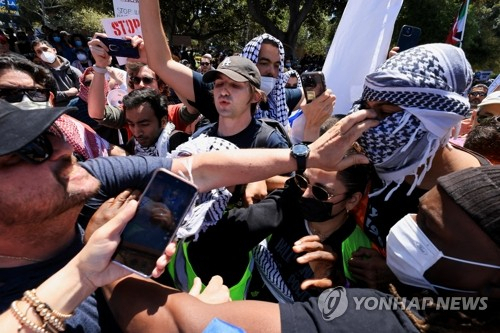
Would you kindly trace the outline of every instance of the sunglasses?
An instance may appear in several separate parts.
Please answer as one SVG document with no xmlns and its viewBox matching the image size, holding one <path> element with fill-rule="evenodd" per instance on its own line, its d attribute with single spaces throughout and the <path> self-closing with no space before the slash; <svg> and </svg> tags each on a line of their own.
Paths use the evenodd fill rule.
<svg viewBox="0 0 500 333">
<path fill-rule="evenodd" d="M 148 85 L 152 83 L 152 82 L 157 79 L 150 77 L 138 77 L 136 76 L 131 79 L 134 84 L 137 85 L 141 83 L 141 81 L 146 85 Z"/>
<path fill-rule="evenodd" d="M 51 157 L 53 151 L 53 147 L 49 137 L 54 136 L 64 139 L 64 135 L 62 133 L 56 125 L 52 125 L 52 126 L 41 134 L 36 138 L 15 152 L 28 162 L 35 164 L 40 164 L 44 162 Z"/>
<path fill-rule="evenodd" d="M 203 66 L 207 66 L 211 64 L 208 62 L 201 62 L 202 67 Z"/>
<path fill-rule="evenodd" d="M 485 97 L 486 95 L 486 93 L 482 92 L 472 92 L 468 94 L 474 97 Z"/>
<path fill-rule="evenodd" d="M 26 95 L 31 101 L 36 102 L 45 102 L 49 101 L 50 93 L 49 89 L 35 88 L 0 88 L 0 99 L 6 100 L 7 102 L 12 103 L 21 102 Z"/>
<path fill-rule="evenodd" d="M 478 117 L 477 115 L 477 120 L 478 124 L 480 124 L 484 123 L 489 119 L 493 119 L 498 123 L 500 123 L 500 116 L 493 116 L 483 115 L 479 115 Z"/>
<path fill-rule="evenodd" d="M 336 194 L 331 194 L 324 188 L 317 185 L 312 185 L 310 184 L 308 179 L 305 177 L 301 175 L 298 174 L 294 176 L 294 180 L 296 184 L 302 191 L 306 191 L 309 187 L 311 187 L 312 193 L 315 198 L 320 201 L 326 201 L 330 199 L 335 196 L 345 194 L 348 192 Z"/>
</svg>

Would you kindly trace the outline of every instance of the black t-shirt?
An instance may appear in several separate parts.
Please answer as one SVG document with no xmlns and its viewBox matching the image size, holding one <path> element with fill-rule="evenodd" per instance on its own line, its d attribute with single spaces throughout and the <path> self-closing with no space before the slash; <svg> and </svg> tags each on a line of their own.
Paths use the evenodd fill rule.
<svg viewBox="0 0 500 333">
<path fill-rule="evenodd" d="M 217 134 L 218 128 L 218 123 L 211 124 L 196 131 L 192 136 L 194 139 L 204 133 L 209 136 L 218 137 L 226 140 L 234 144 L 240 148 L 287 148 L 288 144 L 285 139 L 278 130 L 274 129 L 268 137 L 264 146 L 260 146 L 258 143 L 257 137 L 262 126 L 270 126 L 259 120 L 252 118 L 250 123 L 245 129 L 234 135 L 224 137 Z"/>
<path fill-rule="evenodd" d="M 361 297 L 373 297 L 377 299 L 393 297 L 392 296 L 372 289 L 356 289 L 345 289 L 346 297 L 343 304 L 347 303 L 347 308 L 343 314 L 331 320 L 325 320 L 318 304 L 318 298 L 314 297 L 305 302 L 296 302 L 292 304 L 279 304 L 280 310 L 281 328 L 281 332 L 286 333 L 302 333 L 306 332 L 311 333 L 315 332 L 322 333 L 344 332 L 375 333 L 380 332 L 386 333 L 393 332 L 397 333 L 404 332 L 410 332 L 415 333 L 419 332 L 404 312 L 399 307 L 389 310 L 376 310 L 370 309 L 370 305 L 376 304 L 373 301 L 366 303 L 368 306 L 357 306 Z M 330 305 L 340 304 L 339 300 L 331 300 Z M 330 312 L 327 308 L 325 314 L 327 317 Z M 353 299 L 357 296 L 357 302 Z M 330 310 L 335 311 L 336 307 Z"/>
</svg>

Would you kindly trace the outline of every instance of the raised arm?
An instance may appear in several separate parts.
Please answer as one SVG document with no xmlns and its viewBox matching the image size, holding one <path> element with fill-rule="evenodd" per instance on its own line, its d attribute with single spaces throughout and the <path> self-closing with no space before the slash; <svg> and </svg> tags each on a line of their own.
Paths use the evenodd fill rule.
<svg viewBox="0 0 500 333">
<path fill-rule="evenodd" d="M 95 65 L 94 77 L 89 89 L 88 104 L 88 112 L 90 117 L 97 120 L 102 120 L 104 117 L 104 113 L 106 97 L 104 92 L 105 78 L 105 74 L 107 70 L 107 66 L 111 63 L 111 58 L 108 54 L 106 45 L 96 38 L 99 35 L 104 37 L 107 35 L 95 33 L 94 37 L 88 44 L 92 55 L 96 62 Z"/>
<path fill-rule="evenodd" d="M 160 8 L 158 0 L 140 0 L 139 5 L 142 31 L 145 46 L 147 53 L 147 62 L 149 67 L 168 85 L 175 90 L 177 94 L 182 96 L 193 102 L 195 101 L 195 95 L 193 85 L 193 74 L 192 70 L 173 59 L 162 24 L 160 14 Z"/>
</svg>

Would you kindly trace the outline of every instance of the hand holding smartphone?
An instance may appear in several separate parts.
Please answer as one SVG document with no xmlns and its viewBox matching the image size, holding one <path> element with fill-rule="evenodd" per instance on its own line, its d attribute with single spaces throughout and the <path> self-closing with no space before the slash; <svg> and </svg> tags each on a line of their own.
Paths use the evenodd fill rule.
<svg viewBox="0 0 500 333">
<path fill-rule="evenodd" d="M 131 58 L 140 58 L 139 50 L 135 47 L 132 46 L 131 40 L 124 39 L 112 38 L 97 36 L 97 38 L 103 42 L 109 49 L 108 54 L 111 56 Z"/>
<path fill-rule="evenodd" d="M 114 256 L 113 260 L 122 266 L 144 277 L 150 277 L 158 259 L 163 253 L 167 245 L 176 239 L 176 232 L 194 203 L 197 196 L 197 187 L 186 180 L 165 169 L 159 168 L 154 174 L 140 198 L 138 208 L 134 217 L 128 223 L 121 236 L 121 242 Z"/>
<path fill-rule="evenodd" d="M 317 97 L 324 93 L 326 90 L 326 86 L 324 74 L 320 71 L 313 72 L 306 72 L 301 75 L 301 79 L 303 88 L 306 96 L 307 103 L 311 102 Z"/>
<path fill-rule="evenodd" d="M 397 52 L 401 52 L 413 47 L 417 46 L 419 42 L 421 34 L 421 29 L 418 27 L 407 25 L 403 25 L 403 27 L 401 28 L 397 44 L 398 48 L 399 46 L 399 51 Z"/>
</svg>

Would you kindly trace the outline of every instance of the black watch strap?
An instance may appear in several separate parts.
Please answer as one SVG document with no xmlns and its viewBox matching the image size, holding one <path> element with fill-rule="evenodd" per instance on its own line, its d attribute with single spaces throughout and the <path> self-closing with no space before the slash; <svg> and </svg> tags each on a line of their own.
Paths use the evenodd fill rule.
<svg viewBox="0 0 500 333">
<path fill-rule="evenodd" d="M 302 173 L 305 171 L 306 167 L 306 161 L 309 155 L 310 150 L 308 146 L 307 145 L 303 143 L 298 143 L 300 144 L 294 144 L 291 148 L 291 154 L 295 159 L 297 163 L 297 173 Z"/>
</svg>

